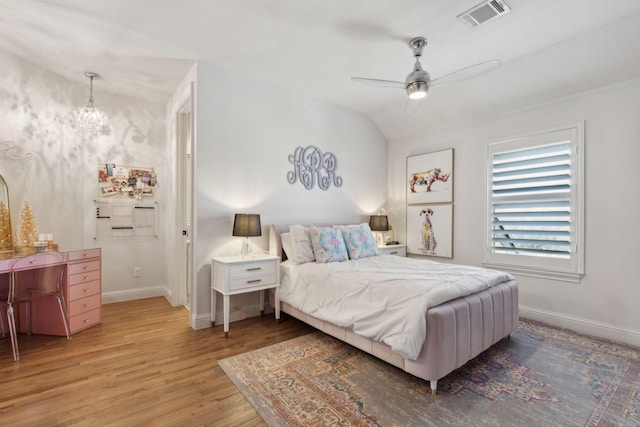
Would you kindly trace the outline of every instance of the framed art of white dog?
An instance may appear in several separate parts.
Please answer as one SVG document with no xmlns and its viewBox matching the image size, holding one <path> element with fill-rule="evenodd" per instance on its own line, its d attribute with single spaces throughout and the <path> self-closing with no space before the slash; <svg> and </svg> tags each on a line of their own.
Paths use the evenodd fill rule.
<svg viewBox="0 0 640 427">
<path fill-rule="evenodd" d="M 453 159 L 454 149 L 449 149 L 441 151 L 407 157 L 406 183 L 407 193 L 407 204 L 430 203 L 453 203 Z"/>
<path fill-rule="evenodd" d="M 449 204 L 433 205 L 430 204 L 426 205 L 415 205 L 407 206 L 407 253 L 422 255 L 451 258 L 453 257 L 453 205 Z"/>
</svg>

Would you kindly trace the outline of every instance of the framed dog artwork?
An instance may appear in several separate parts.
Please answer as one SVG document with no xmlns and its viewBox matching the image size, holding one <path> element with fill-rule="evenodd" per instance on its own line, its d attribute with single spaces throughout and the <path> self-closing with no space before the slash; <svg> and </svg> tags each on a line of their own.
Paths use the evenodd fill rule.
<svg viewBox="0 0 640 427">
<path fill-rule="evenodd" d="M 417 205 L 407 206 L 407 231 L 406 235 L 407 241 L 407 253 L 414 254 L 449 258 L 453 258 L 453 204 L 432 205 L 428 204 L 426 205 Z"/>
<path fill-rule="evenodd" d="M 453 173 L 454 149 L 448 149 L 441 151 L 407 157 L 406 172 L 407 204 L 438 203 L 453 203 Z"/>
</svg>

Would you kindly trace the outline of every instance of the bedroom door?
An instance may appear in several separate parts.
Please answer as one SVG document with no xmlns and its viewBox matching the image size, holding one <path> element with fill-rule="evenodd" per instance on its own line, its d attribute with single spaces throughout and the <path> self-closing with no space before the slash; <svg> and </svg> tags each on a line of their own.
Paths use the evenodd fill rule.
<svg viewBox="0 0 640 427">
<path fill-rule="evenodd" d="M 193 124 L 193 111 L 192 104 L 193 96 L 192 96 L 177 113 L 177 129 L 178 181 L 178 221 L 182 236 L 182 243 L 178 258 L 178 268 L 179 282 L 181 284 L 180 297 L 185 307 L 190 308 L 191 304 L 193 280 L 192 269 L 192 195 L 193 191 L 192 168 Z"/>
</svg>

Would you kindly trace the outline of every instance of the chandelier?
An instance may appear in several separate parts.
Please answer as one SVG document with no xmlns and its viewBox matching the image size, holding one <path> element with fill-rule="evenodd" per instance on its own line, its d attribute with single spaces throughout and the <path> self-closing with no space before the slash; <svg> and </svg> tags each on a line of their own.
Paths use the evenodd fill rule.
<svg viewBox="0 0 640 427">
<path fill-rule="evenodd" d="M 106 114 L 95 107 L 95 104 L 93 94 L 93 83 L 94 79 L 99 79 L 100 77 L 97 73 L 91 72 L 86 72 L 85 74 L 90 80 L 90 96 L 87 105 L 79 108 L 74 111 L 73 114 L 79 127 L 83 129 L 88 130 L 95 134 L 104 126 L 106 125 L 108 119 Z"/>
</svg>

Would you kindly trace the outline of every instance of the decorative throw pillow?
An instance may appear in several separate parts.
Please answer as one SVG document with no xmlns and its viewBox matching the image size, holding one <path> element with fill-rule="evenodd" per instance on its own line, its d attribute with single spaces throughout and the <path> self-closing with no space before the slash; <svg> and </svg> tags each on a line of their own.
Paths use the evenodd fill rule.
<svg viewBox="0 0 640 427">
<path fill-rule="evenodd" d="M 312 262 L 316 260 L 308 228 L 300 225 L 290 225 L 289 229 L 290 229 L 292 253 L 290 257 L 294 264 L 302 264 L 308 262 Z"/>
<path fill-rule="evenodd" d="M 358 225 L 341 226 L 340 228 L 343 235 L 348 253 L 350 259 L 355 260 L 361 258 L 380 255 L 377 244 L 369 226 L 366 222 Z"/>
<path fill-rule="evenodd" d="M 338 227 L 318 227 L 312 226 L 308 228 L 311 240 L 316 262 L 320 262 L 324 263 L 331 262 L 338 262 L 348 260 L 348 254 L 342 234 Z"/>
</svg>

